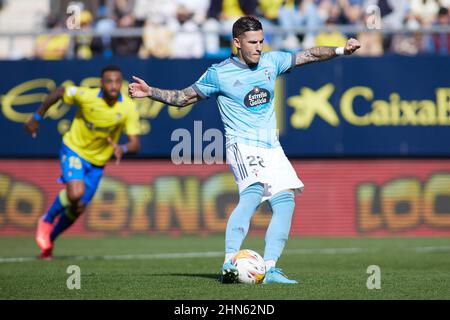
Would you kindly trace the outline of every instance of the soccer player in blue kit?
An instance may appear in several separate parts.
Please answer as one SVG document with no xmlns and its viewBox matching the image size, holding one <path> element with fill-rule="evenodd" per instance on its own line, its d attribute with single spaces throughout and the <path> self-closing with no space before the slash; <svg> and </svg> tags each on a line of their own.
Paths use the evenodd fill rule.
<svg viewBox="0 0 450 320">
<path fill-rule="evenodd" d="M 235 22 L 232 30 L 233 42 L 237 49 L 237 54 L 217 64 L 212 65 L 194 84 L 182 90 L 165 90 L 148 86 L 143 79 L 133 77 L 136 82 L 129 84 L 129 95 L 134 98 L 147 97 L 171 105 L 182 107 L 212 97 L 216 99 L 225 130 L 226 140 L 226 158 L 233 172 L 239 191 L 239 201 L 227 223 L 225 239 L 225 256 L 221 279 L 222 283 L 233 283 L 237 281 L 238 271 L 231 261 L 232 257 L 240 248 L 247 234 L 252 216 L 263 201 L 269 200 L 273 214 L 266 233 L 264 256 L 267 271 L 263 283 L 280 283 L 293 284 L 299 282 L 287 278 L 276 265 L 288 238 L 295 205 L 294 196 L 302 192 L 304 186 L 284 153 L 277 136 L 274 103 L 274 91 L 276 77 L 291 70 L 292 68 L 314 62 L 323 61 L 342 55 L 350 55 L 360 47 L 360 43 L 355 39 L 349 39 L 344 47 L 333 47 L 321 46 L 294 53 L 276 51 L 262 53 L 264 37 L 261 23 L 253 16 L 243 16 Z"/>
</svg>

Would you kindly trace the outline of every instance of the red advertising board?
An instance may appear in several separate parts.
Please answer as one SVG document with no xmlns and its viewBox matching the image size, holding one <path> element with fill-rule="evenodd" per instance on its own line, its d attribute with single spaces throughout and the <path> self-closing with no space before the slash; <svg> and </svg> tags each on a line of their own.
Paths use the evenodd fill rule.
<svg viewBox="0 0 450 320">
<path fill-rule="evenodd" d="M 301 236 L 450 236 L 450 160 L 296 160 L 292 162 L 305 187 L 304 193 L 296 198 L 296 206 L 290 235 Z M 174 165 L 170 161 L 154 160 L 124 160 L 118 167 L 112 162 L 107 166 L 104 177 L 96 195 L 87 210 L 67 233 L 77 235 L 132 234 L 207 234 L 224 232 L 227 219 L 238 200 L 237 189 L 227 165 Z M 33 235 L 37 220 L 50 205 L 63 185 L 56 182 L 60 173 L 58 160 L 0 160 L 0 235 Z M 270 207 L 265 203 L 252 219 L 251 232 L 255 234 L 263 234 L 271 217 Z"/>
</svg>

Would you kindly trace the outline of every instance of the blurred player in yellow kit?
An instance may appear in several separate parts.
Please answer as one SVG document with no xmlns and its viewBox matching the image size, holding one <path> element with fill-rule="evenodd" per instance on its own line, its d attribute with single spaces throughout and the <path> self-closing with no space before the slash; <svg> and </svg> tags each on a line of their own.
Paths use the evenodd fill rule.
<svg viewBox="0 0 450 320">
<path fill-rule="evenodd" d="M 72 123 L 70 130 L 64 134 L 61 150 L 59 154 L 62 173 L 60 180 L 66 184 L 66 188 L 60 191 L 53 203 L 46 213 L 39 219 L 36 236 L 36 241 L 41 251 L 40 257 L 44 259 L 51 258 L 55 239 L 63 232 L 68 229 L 84 211 L 95 194 L 103 173 L 105 164 L 114 155 L 118 164 L 124 154 L 138 152 L 140 145 L 139 135 L 140 131 L 139 114 L 133 101 L 127 95 L 122 95 L 120 91 L 123 78 L 119 67 L 111 65 L 103 68 L 101 75 L 100 88 L 68 87 L 60 87 L 51 92 L 39 108 L 25 125 L 27 131 L 35 138 L 37 134 L 37 129 L 47 110 L 60 99 L 69 104 L 77 105 L 78 109 Z M 129 141 L 125 144 L 119 145 L 119 139 L 123 130 Z M 55 224 L 54 223 L 56 217 L 60 217 Z"/>
</svg>

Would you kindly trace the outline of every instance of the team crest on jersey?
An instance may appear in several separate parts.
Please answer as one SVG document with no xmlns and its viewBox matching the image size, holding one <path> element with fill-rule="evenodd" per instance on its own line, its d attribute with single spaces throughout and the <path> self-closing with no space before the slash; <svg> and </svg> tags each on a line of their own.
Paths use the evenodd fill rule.
<svg viewBox="0 0 450 320">
<path fill-rule="evenodd" d="M 268 103 L 270 100 L 270 93 L 267 89 L 256 87 L 255 87 L 245 96 L 244 100 L 244 104 L 248 107 L 255 107 Z"/>
<path fill-rule="evenodd" d="M 117 113 L 116 115 L 116 119 L 117 121 L 121 119 L 122 116 L 121 113 Z"/>
</svg>

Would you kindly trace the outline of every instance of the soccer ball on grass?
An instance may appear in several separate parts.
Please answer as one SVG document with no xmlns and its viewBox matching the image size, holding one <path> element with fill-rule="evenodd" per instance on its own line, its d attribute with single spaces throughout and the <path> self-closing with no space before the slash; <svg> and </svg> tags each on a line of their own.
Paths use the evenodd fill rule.
<svg viewBox="0 0 450 320">
<path fill-rule="evenodd" d="M 257 252 L 248 249 L 244 249 L 237 252 L 232 258 L 232 262 L 236 267 L 238 271 L 238 282 L 248 284 L 261 284 L 264 278 L 266 270 L 264 260 Z"/>
</svg>

